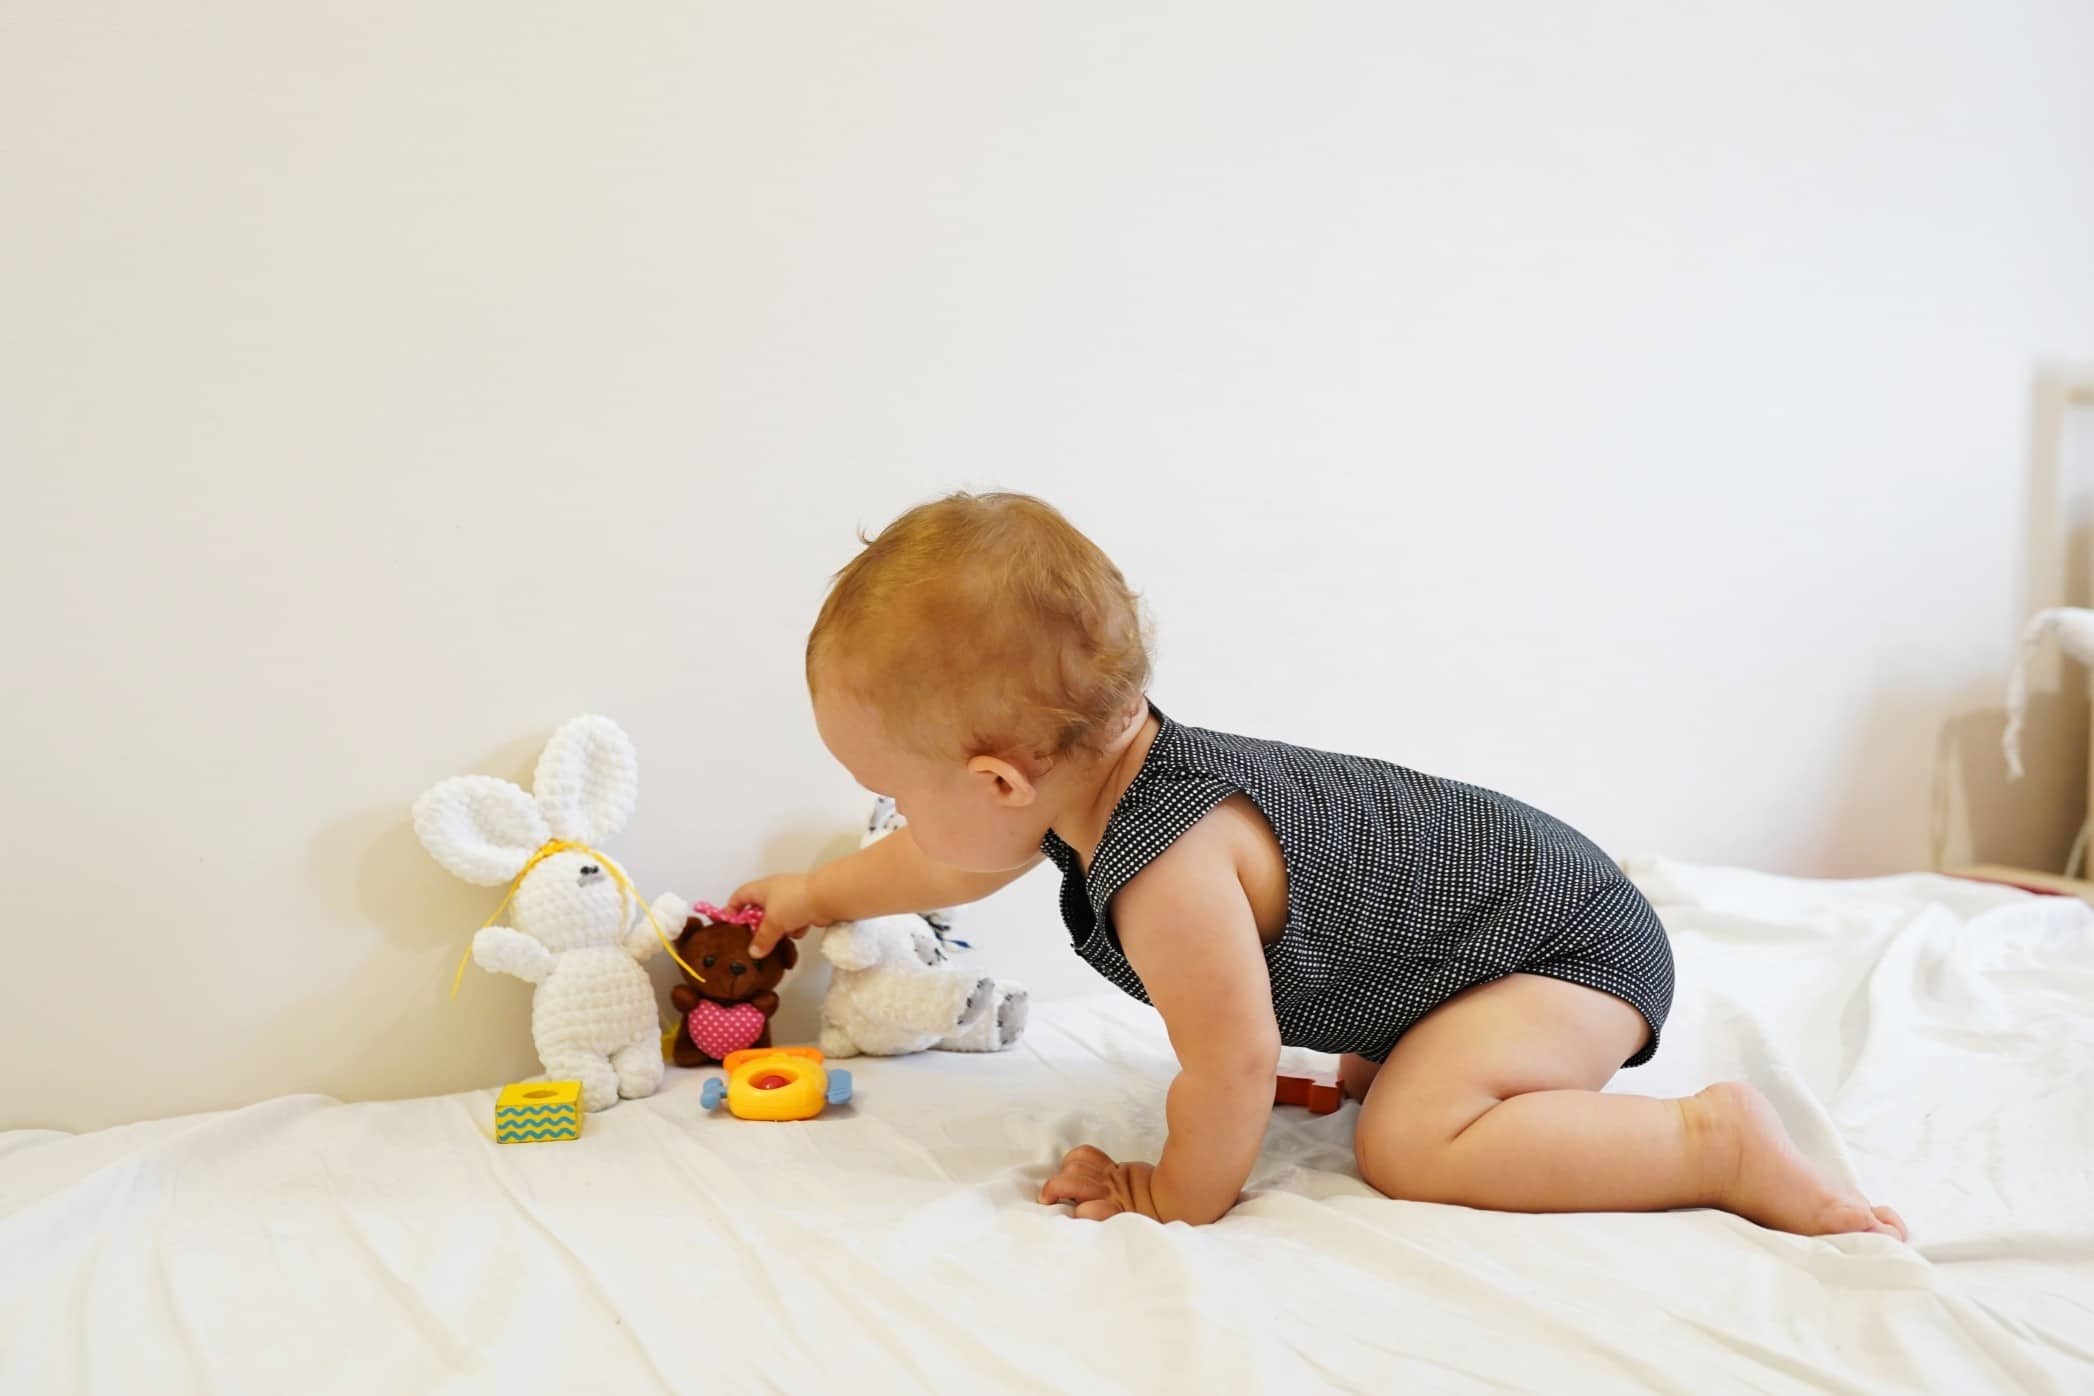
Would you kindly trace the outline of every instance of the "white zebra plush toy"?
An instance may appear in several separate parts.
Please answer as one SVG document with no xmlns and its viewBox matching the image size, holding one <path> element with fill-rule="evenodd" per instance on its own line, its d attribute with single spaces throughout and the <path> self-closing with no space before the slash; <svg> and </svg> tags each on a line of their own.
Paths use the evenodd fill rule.
<svg viewBox="0 0 2094 1396">
<path fill-rule="evenodd" d="M 629 737 L 608 717 L 582 715 L 555 731 L 536 765 L 532 793 L 493 776 L 462 776 L 442 781 L 416 800 L 413 813 L 417 837 L 438 863 L 468 883 L 509 886 L 508 895 L 471 941 L 470 957 L 487 971 L 514 975 L 536 985 L 532 1015 L 534 1045 L 549 1078 L 580 1081 L 584 1108 L 593 1111 L 654 1093 L 664 1074 L 656 994 L 642 963 L 661 945 L 685 926 L 690 904 L 668 892 L 644 905 L 622 868 L 597 847 L 624 827 L 637 799 L 637 757 Z M 505 908 L 510 911 L 508 924 L 496 924 Z"/>
<path fill-rule="evenodd" d="M 953 950 L 969 948 L 953 934 L 954 922 L 950 911 L 877 917 L 827 927 L 819 948 L 834 970 L 821 1010 L 820 1049 L 830 1057 L 907 1054 L 927 1050 L 990 1052 L 1006 1050 L 1020 1038 L 1029 1016 L 1029 994 L 1020 984 L 968 971 L 952 963 Z M 868 822 L 860 846 L 867 846 L 906 824 L 892 800 L 881 796 Z"/>
</svg>

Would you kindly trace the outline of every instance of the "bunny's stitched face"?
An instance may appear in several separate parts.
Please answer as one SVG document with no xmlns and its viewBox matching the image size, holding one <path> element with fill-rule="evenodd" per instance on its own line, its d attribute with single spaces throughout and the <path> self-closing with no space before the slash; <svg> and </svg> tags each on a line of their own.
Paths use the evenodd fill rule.
<svg viewBox="0 0 2094 1396">
<path fill-rule="evenodd" d="M 598 855 L 564 850 L 547 858 L 531 869 L 518 889 L 514 903 L 516 928 L 534 937 L 549 949 L 557 951 L 618 943 L 634 910 Z"/>
</svg>

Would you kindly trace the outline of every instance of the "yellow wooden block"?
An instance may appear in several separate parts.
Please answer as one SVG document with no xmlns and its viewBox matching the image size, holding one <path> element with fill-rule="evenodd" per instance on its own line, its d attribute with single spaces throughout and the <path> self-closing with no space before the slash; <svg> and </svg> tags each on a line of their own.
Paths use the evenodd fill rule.
<svg viewBox="0 0 2094 1396">
<path fill-rule="evenodd" d="M 496 1142 L 500 1143 L 548 1142 L 580 1138 L 582 1120 L 579 1081 L 517 1082 L 505 1087 L 498 1096 L 495 1109 Z"/>
</svg>

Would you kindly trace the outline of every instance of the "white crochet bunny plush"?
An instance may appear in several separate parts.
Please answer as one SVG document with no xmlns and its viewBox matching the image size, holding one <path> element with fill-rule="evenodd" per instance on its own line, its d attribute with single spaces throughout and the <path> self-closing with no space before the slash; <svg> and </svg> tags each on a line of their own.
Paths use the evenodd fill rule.
<svg viewBox="0 0 2094 1396">
<path fill-rule="evenodd" d="M 1029 1014 L 1029 993 L 1020 985 L 970 973 L 950 963 L 953 939 L 950 911 L 881 917 L 827 927 L 819 948 L 834 970 L 822 1007 L 821 1049 L 827 1056 L 898 1055 L 934 1048 L 952 1051 L 1001 1051 L 1019 1040 Z M 876 806 L 860 845 L 870 844 L 904 824 L 892 801 L 882 798 Z"/>
<path fill-rule="evenodd" d="M 623 870 L 597 849 L 627 822 L 637 796 L 637 757 L 628 736 L 607 717 L 582 715 L 556 730 L 537 762 L 531 794 L 498 777 L 463 776 L 445 780 L 424 793 L 413 806 L 416 833 L 429 854 L 454 875 L 480 885 L 514 884 L 505 902 L 511 923 L 485 925 L 473 939 L 471 956 L 484 970 L 516 976 L 536 985 L 532 1017 L 535 1048 L 549 1077 L 580 1081 L 584 1108 L 593 1111 L 654 1093 L 664 1074 L 655 989 L 641 964 L 659 945 L 658 933 L 681 930 L 690 911 L 687 901 L 667 893 L 642 906 Z"/>
</svg>

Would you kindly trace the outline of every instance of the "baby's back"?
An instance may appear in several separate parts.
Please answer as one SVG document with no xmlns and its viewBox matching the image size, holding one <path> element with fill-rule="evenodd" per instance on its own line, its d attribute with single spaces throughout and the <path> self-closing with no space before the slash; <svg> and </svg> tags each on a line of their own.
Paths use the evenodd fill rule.
<svg viewBox="0 0 2094 1396">
<path fill-rule="evenodd" d="M 1651 1052 L 1672 996 L 1671 959 L 1662 926 L 1644 899 L 1602 850 L 1562 821 L 1506 795 L 1382 761 L 1182 726 L 1159 714 L 1162 726 L 1140 772 L 1122 796 L 1086 875 L 1068 848 L 1050 835 L 1046 849 L 1064 872 L 1063 911 L 1081 956 L 1121 989 L 1147 998 L 1110 929 L 1111 896 L 1217 804 L 1241 791 L 1273 828 L 1287 866 L 1287 927 L 1266 949 L 1276 1018 L 1287 1043 L 1381 1060 L 1404 1030 L 1440 1003 L 1467 988 L 1515 972 L 1546 974 L 1613 993 L 1640 1009 L 1652 1028 Z"/>
</svg>

